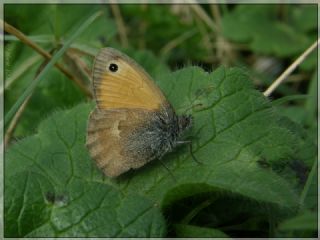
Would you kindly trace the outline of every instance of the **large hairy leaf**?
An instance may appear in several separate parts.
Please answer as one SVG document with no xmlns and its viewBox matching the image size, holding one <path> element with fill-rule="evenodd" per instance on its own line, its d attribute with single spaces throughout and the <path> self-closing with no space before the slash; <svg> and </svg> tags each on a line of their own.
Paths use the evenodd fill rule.
<svg viewBox="0 0 320 240">
<path fill-rule="evenodd" d="M 71 110 L 57 112 L 40 124 L 39 134 L 26 138 L 13 146 L 6 154 L 5 175 L 5 187 L 6 191 L 5 198 L 5 222 L 6 226 L 5 233 L 6 237 L 84 237 L 88 236 L 95 237 L 159 237 L 165 234 L 165 224 L 162 216 L 157 206 L 145 197 L 134 194 L 125 195 L 115 188 L 98 180 L 95 176 L 99 175 L 92 163 L 84 146 L 86 122 L 90 105 L 81 104 Z"/>
<path fill-rule="evenodd" d="M 201 192 L 220 190 L 225 190 L 261 201 L 276 203 L 285 206 L 295 205 L 296 198 L 287 182 L 268 169 L 263 169 L 256 163 L 260 160 L 275 161 L 288 157 L 292 150 L 294 138 L 286 129 L 279 126 L 277 122 L 277 117 L 272 111 L 269 101 L 259 92 L 253 89 L 245 74 L 239 69 L 228 69 L 220 68 L 210 74 L 203 72 L 200 68 L 190 67 L 169 75 L 163 76 L 159 82 L 176 109 L 181 112 L 193 105 L 194 126 L 191 133 L 193 140 L 193 152 L 202 165 L 195 163 L 192 159 L 187 147 L 165 157 L 165 163 L 173 173 L 177 181 L 172 178 L 169 172 L 158 163 L 152 164 L 134 174 L 123 179 L 120 183 L 125 192 L 143 192 L 157 201 L 167 204 L 171 201 Z M 164 198 L 168 202 L 162 202 Z"/>
<path fill-rule="evenodd" d="M 167 206 L 183 198 L 205 192 L 217 193 L 222 191 L 241 196 L 260 202 L 291 208 L 296 206 L 297 198 L 289 183 L 270 169 L 261 167 L 258 163 L 261 159 L 272 163 L 288 158 L 293 151 L 295 139 L 293 135 L 278 123 L 277 115 L 273 111 L 270 103 L 261 93 L 253 89 L 248 78 L 241 70 L 220 68 L 209 74 L 196 67 L 189 67 L 171 74 L 162 75 L 157 78 L 159 84 L 178 113 L 189 112 L 193 115 L 194 125 L 189 134 L 193 141 L 193 153 L 202 164 L 198 164 L 193 161 L 187 147 L 182 147 L 167 155 L 162 160 L 170 170 L 170 173 L 156 160 L 141 169 L 127 173 L 116 179 L 108 179 L 99 171 L 90 157 L 85 146 L 86 127 L 88 115 L 93 106 L 89 104 L 81 104 L 69 110 L 58 111 L 41 123 L 37 134 L 14 144 L 6 153 L 5 176 L 5 222 L 8 227 L 5 231 L 6 236 L 35 236 L 39 237 L 50 236 L 149 237 L 165 237 L 165 223 L 158 208 Z"/>
</svg>

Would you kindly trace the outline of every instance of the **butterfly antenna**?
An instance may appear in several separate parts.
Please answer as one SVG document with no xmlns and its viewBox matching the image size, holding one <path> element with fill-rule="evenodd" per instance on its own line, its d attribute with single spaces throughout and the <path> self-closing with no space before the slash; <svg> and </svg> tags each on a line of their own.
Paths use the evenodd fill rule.
<svg viewBox="0 0 320 240">
<path fill-rule="evenodd" d="M 164 164 L 164 161 L 163 163 L 161 159 L 159 159 L 159 160 L 162 165 L 169 173 L 175 182 L 177 182 L 177 180 L 170 169 Z"/>
</svg>

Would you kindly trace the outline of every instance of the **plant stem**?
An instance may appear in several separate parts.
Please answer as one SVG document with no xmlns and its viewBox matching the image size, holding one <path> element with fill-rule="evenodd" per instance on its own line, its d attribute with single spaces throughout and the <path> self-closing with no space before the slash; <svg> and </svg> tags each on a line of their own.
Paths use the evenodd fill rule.
<svg viewBox="0 0 320 240">
<path fill-rule="evenodd" d="M 190 6 L 193 10 L 199 17 L 199 18 L 203 20 L 213 32 L 216 32 L 217 28 L 216 24 L 214 22 L 209 16 L 199 5 L 195 0 L 188 0 L 187 2 L 192 4 Z"/>
<path fill-rule="evenodd" d="M 306 58 L 319 44 L 320 42 L 320 38 L 314 43 L 299 56 L 283 73 L 274 81 L 264 93 L 265 96 L 270 96 L 273 91 L 292 73 Z"/>
<path fill-rule="evenodd" d="M 111 4 L 109 5 L 111 8 L 111 10 L 115 18 L 117 26 L 118 27 L 121 44 L 123 47 L 127 47 L 129 46 L 128 37 L 127 37 L 125 25 L 122 17 L 120 12 L 120 8 L 119 7 L 117 3 L 116 5 L 116 1 L 110 1 Z"/>
<path fill-rule="evenodd" d="M 1 26 L 3 22 L 4 26 L 4 30 L 9 33 L 17 37 L 22 42 L 32 48 L 48 60 L 52 59 L 52 55 L 51 54 L 47 52 L 37 44 L 34 42 L 20 31 L 9 24 L 0 20 L 0 26 Z M 55 66 L 64 74 L 70 79 L 76 83 L 79 87 L 87 96 L 91 97 L 92 95 L 91 91 L 83 84 L 81 80 L 80 80 L 75 76 L 67 69 L 60 64 L 55 62 Z"/>
<path fill-rule="evenodd" d="M 21 105 L 18 110 L 15 114 L 8 128 L 4 137 L 4 148 L 6 149 L 13 133 L 15 128 L 16 127 L 18 122 L 28 103 L 32 95 L 32 92 L 24 101 Z"/>
<path fill-rule="evenodd" d="M 25 100 L 32 92 L 35 88 L 41 79 L 43 79 L 49 71 L 53 66 L 69 47 L 74 40 L 95 20 L 100 16 L 101 16 L 101 12 L 97 12 L 91 16 L 84 22 L 79 26 L 63 46 L 52 58 L 35 80 L 31 82 L 29 86 L 18 99 L 16 102 L 8 112 L 5 117 L 5 120 L 4 125 L 7 125 L 13 116 L 17 111 L 21 105 Z"/>
</svg>

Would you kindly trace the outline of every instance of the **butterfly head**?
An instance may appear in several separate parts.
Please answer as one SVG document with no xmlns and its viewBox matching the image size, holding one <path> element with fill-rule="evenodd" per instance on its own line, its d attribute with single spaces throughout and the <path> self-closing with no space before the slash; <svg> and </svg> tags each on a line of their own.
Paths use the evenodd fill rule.
<svg viewBox="0 0 320 240">
<path fill-rule="evenodd" d="M 178 120 L 178 124 L 180 132 L 181 132 L 191 127 L 192 125 L 192 116 L 190 115 L 183 115 L 179 116 Z"/>
</svg>

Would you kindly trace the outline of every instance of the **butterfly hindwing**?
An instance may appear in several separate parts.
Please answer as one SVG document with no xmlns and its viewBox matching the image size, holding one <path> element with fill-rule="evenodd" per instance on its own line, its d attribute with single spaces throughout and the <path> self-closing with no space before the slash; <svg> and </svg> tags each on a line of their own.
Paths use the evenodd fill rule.
<svg viewBox="0 0 320 240">
<path fill-rule="evenodd" d="M 87 141 L 87 146 L 92 157 L 96 162 L 98 166 L 107 176 L 114 177 L 119 175 L 127 171 L 132 168 L 138 168 L 145 164 L 149 159 L 143 156 L 137 158 L 126 149 L 130 146 L 130 143 L 124 144 L 132 133 L 144 124 L 146 120 L 147 111 L 132 111 L 128 109 L 110 110 L 103 110 L 95 109 L 90 115 L 88 124 Z M 134 139 L 137 144 L 142 139 Z"/>
</svg>

